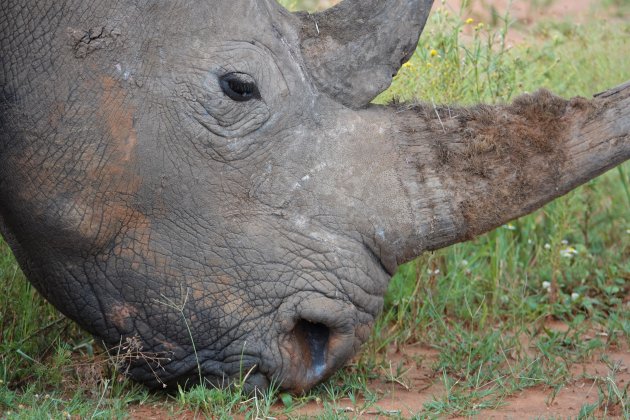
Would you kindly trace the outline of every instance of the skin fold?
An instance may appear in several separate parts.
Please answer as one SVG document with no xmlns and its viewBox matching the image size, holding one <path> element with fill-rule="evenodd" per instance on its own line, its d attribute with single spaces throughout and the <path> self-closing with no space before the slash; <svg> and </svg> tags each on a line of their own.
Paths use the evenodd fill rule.
<svg viewBox="0 0 630 420">
<path fill-rule="evenodd" d="M 389 85 L 398 68 L 412 55 L 432 1 L 347 1 L 321 14 L 289 13 L 273 1 L 39 1 L 26 5 L 16 1 L 3 2 L 0 26 L 1 72 L 0 121 L 0 229 L 30 281 L 54 305 L 113 350 L 132 343 L 141 356 L 129 361 L 131 377 L 154 388 L 188 385 L 204 381 L 221 387 L 245 378 L 246 387 L 264 389 L 274 382 L 287 391 L 302 392 L 329 376 L 359 350 L 380 310 L 387 284 L 397 266 L 423 252 L 466 240 L 528 212 L 630 157 L 628 89 L 592 101 L 560 99 L 544 91 L 518 98 L 512 105 L 434 108 L 419 104 L 376 106 L 368 103 Z"/>
</svg>

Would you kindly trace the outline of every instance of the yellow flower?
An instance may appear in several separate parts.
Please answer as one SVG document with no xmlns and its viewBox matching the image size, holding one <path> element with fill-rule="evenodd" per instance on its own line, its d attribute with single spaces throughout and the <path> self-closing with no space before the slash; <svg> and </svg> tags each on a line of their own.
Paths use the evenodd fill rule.
<svg viewBox="0 0 630 420">
<path fill-rule="evenodd" d="M 409 68 L 413 67 L 413 64 L 410 62 L 405 62 L 403 65 L 404 68 Z"/>
<path fill-rule="evenodd" d="M 483 28 L 484 26 L 484 25 L 481 21 L 479 24 L 478 23 L 474 29 L 476 30 L 479 30 Z"/>
<path fill-rule="evenodd" d="M 471 24 L 475 21 L 474 20 L 473 18 L 470 18 L 466 19 L 465 23 L 467 24 Z"/>
<path fill-rule="evenodd" d="M 426 63 L 427 67 L 432 67 L 432 63 L 428 62 Z"/>
<path fill-rule="evenodd" d="M 560 255 L 563 257 L 568 258 L 572 258 L 577 255 L 578 255 L 579 252 L 573 247 L 570 246 L 566 248 L 561 250 L 560 251 Z"/>
<path fill-rule="evenodd" d="M 431 49 L 430 54 L 431 57 L 437 56 L 438 54 L 437 50 L 433 49 Z"/>
</svg>

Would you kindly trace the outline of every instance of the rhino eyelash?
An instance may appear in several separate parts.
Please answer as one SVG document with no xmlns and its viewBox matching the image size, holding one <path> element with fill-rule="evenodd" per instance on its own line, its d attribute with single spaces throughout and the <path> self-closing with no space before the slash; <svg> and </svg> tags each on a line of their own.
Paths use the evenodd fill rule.
<svg viewBox="0 0 630 420">
<path fill-rule="evenodd" d="M 219 84 L 224 94 L 234 101 L 243 102 L 255 99 L 261 99 L 260 93 L 256 84 L 250 76 L 242 73 L 229 73 L 219 78 Z"/>
</svg>

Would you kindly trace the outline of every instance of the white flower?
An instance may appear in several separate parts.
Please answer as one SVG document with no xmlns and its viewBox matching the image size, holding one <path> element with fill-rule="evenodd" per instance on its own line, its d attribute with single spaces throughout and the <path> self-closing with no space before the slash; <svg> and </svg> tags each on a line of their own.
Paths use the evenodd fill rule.
<svg viewBox="0 0 630 420">
<path fill-rule="evenodd" d="M 430 275 L 436 275 L 440 273 L 440 269 L 430 270 L 432 269 L 427 269 L 427 273 Z"/>
<path fill-rule="evenodd" d="M 630 229 L 626 229 L 626 233 L 629 234 L 630 234 Z"/>
<path fill-rule="evenodd" d="M 527 240 L 528 245 L 532 245 L 533 243 L 534 242 L 530 239 Z"/>
<path fill-rule="evenodd" d="M 551 249 L 551 245 L 549 243 L 545 243 L 544 246 L 545 249 L 547 250 Z"/>
<path fill-rule="evenodd" d="M 572 301 L 576 301 L 580 296 L 580 294 L 575 292 L 574 291 L 571 295 L 571 299 Z"/>
<path fill-rule="evenodd" d="M 463 266 L 467 266 L 468 265 L 468 261 L 465 259 L 461 261 L 461 265 Z"/>
<path fill-rule="evenodd" d="M 542 287 L 545 289 L 549 289 L 551 285 L 551 283 L 547 281 L 543 281 L 542 283 Z"/>
<path fill-rule="evenodd" d="M 563 257 L 567 258 L 571 258 L 578 254 L 578 251 L 574 248 L 570 246 L 561 250 L 560 251 L 560 255 Z"/>
<path fill-rule="evenodd" d="M 509 223 L 503 226 L 504 229 L 505 227 L 505 229 L 513 231 L 517 229 L 516 228 L 513 224 Z"/>
<path fill-rule="evenodd" d="M 566 246 L 567 245 L 569 244 L 569 241 L 565 239 L 564 238 L 561 242 L 562 244 Z"/>
</svg>

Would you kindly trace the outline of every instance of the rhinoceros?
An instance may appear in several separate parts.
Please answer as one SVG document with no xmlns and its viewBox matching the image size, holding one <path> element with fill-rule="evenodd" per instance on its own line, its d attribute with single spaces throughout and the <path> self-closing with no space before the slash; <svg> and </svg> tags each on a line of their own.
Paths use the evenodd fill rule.
<svg viewBox="0 0 630 420">
<path fill-rule="evenodd" d="M 545 91 L 518 97 L 512 104 L 449 107 L 415 104 L 371 105 L 413 53 L 433 1 L 427 0 L 346 0 L 321 13 L 289 12 L 273 0 L 199 0 L 189 1 L 113 0 L 11 0 L 3 2 L 0 23 L 0 230 L 28 278 L 47 300 L 110 348 L 133 339 L 144 356 L 129 362 L 129 374 L 136 380 L 156 388 L 203 382 L 223 386 L 244 376 L 247 389 L 265 389 L 272 381 L 287 391 L 302 392 L 331 375 L 359 350 L 382 306 L 388 280 L 398 265 L 428 251 L 466 240 L 531 211 L 630 157 L 630 89 L 625 86 L 591 99 L 564 100 Z"/>
</svg>

